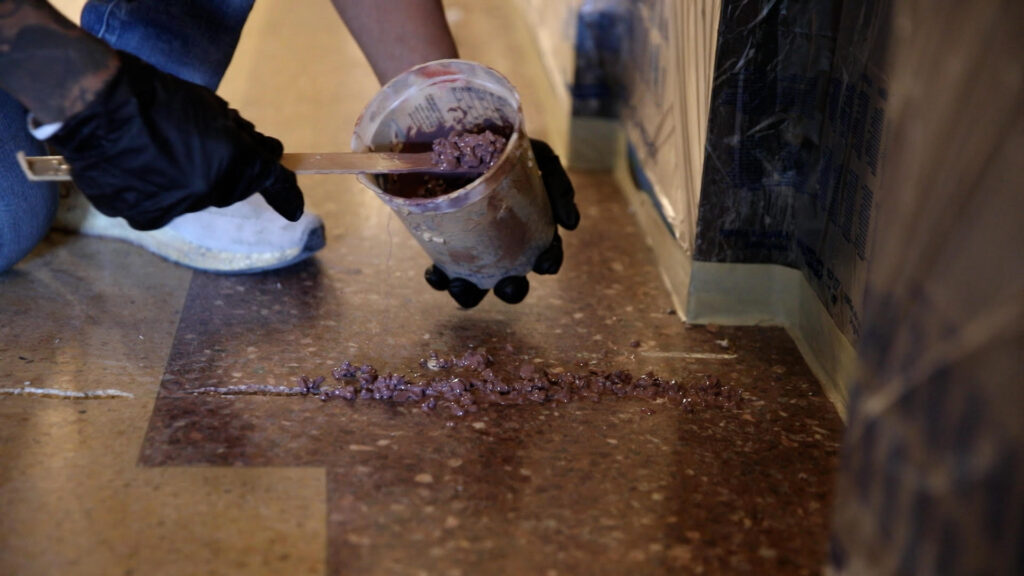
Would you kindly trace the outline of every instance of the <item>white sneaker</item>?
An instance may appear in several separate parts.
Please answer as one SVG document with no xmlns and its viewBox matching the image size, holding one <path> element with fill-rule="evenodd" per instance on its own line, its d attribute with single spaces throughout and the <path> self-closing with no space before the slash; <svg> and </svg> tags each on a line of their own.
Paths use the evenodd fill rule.
<svg viewBox="0 0 1024 576">
<path fill-rule="evenodd" d="M 307 212 L 296 222 L 289 222 L 273 210 L 259 194 L 225 208 L 211 208 L 180 216 L 158 230 L 140 231 L 133 228 L 122 218 L 114 218 L 103 215 L 72 185 L 62 186 L 61 198 L 53 228 L 93 236 L 120 239 L 139 246 L 170 261 L 195 269 L 220 273 L 253 273 L 284 267 L 304 260 L 325 246 L 324 225 L 319 216 Z"/>
</svg>

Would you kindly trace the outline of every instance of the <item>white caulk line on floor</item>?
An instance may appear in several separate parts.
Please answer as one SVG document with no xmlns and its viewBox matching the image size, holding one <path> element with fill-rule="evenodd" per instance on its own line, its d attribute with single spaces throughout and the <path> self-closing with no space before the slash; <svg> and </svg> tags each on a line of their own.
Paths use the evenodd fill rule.
<svg viewBox="0 0 1024 576">
<path fill-rule="evenodd" d="M 726 360 L 738 358 L 736 354 L 716 353 L 693 352 L 671 351 L 643 351 L 639 353 L 644 356 L 659 357 L 681 358 L 690 359 L 703 359 Z"/>
<path fill-rule="evenodd" d="M 28 396 L 45 398 L 64 399 L 101 399 L 124 398 L 134 398 L 133 394 L 114 389 L 108 389 L 77 391 L 55 389 L 51 388 L 22 387 L 20 388 L 0 388 L 0 396 Z"/>
</svg>

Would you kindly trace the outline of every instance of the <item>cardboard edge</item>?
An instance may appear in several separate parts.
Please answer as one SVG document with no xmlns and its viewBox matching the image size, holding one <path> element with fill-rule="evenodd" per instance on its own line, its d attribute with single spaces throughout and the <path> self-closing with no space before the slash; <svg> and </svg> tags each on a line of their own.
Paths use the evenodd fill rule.
<svg viewBox="0 0 1024 576">
<path fill-rule="evenodd" d="M 627 201 L 629 209 L 634 215 L 647 243 L 652 249 L 662 281 L 668 290 L 676 313 L 682 321 L 687 321 L 687 304 L 691 279 L 692 254 L 687 253 L 663 218 L 659 209 L 655 205 L 651 196 L 634 185 L 628 164 L 624 137 L 619 139 L 613 173 L 616 185 Z"/>
</svg>

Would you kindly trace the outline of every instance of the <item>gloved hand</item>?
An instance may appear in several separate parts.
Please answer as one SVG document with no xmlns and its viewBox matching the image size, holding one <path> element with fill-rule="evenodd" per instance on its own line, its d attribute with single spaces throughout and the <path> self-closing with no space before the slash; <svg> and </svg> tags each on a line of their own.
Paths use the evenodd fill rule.
<svg viewBox="0 0 1024 576">
<path fill-rule="evenodd" d="M 109 216 L 124 217 L 135 229 L 150 230 L 162 227 L 177 216 L 211 206 L 226 207 L 259 191 L 271 207 L 288 220 L 295 221 L 302 215 L 304 204 L 294 173 L 279 164 L 284 146 L 277 140 L 262 134 L 210 90 L 169 75 L 125 52 L 119 52 L 120 70 L 84 109 L 67 119 L 59 131 L 47 141 L 69 162 L 74 182 L 99 211 Z"/>
<path fill-rule="evenodd" d="M 574 200 L 574 188 L 558 157 L 547 143 L 531 138 L 531 144 L 552 209 L 555 223 L 567 230 L 574 230 L 578 225 L 580 216 Z M 424 272 L 427 283 L 436 290 L 447 290 L 454 300 L 464 308 L 472 308 L 480 303 L 488 291 L 463 278 L 450 278 L 446 272 L 436 265 L 432 265 Z M 537 257 L 532 270 L 539 274 L 554 274 L 558 272 L 563 261 L 562 241 L 557 229 L 551 244 Z M 494 287 L 495 296 L 510 304 L 520 303 L 529 292 L 529 280 L 524 276 L 512 276 L 501 279 Z"/>
</svg>

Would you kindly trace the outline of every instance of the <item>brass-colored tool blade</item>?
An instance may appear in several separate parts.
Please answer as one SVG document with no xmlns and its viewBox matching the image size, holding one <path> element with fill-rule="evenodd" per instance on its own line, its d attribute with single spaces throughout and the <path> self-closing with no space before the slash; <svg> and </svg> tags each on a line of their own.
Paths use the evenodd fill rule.
<svg viewBox="0 0 1024 576">
<path fill-rule="evenodd" d="M 411 173 L 438 173 L 467 175 L 483 173 L 484 169 L 451 171 L 438 168 L 432 161 L 431 153 L 369 153 L 285 153 L 281 160 L 282 165 L 299 174 L 356 174 L 363 173 L 386 174 Z M 25 156 L 23 152 L 17 152 L 17 158 L 27 178 L 32 181 L 71 181 L 71 168 L 61 156 Z"/>
<path fill-rule="evenodd" d="M 338 174 L 383 173 L 441 172 L 433 163 L 430 153 L 370 153 L 287 153 L 282 156 L 281 164 L 299 174 Z"/>
<path fill-rule="evenodd" d="M 18 162 L 29 181 L 66 181 L 71 180 L 70 167 L 61 156 L 45 156 L 31 157 L 25 156 L 23 152 L 19 151 L 16 155 Z"/>
</svg>

